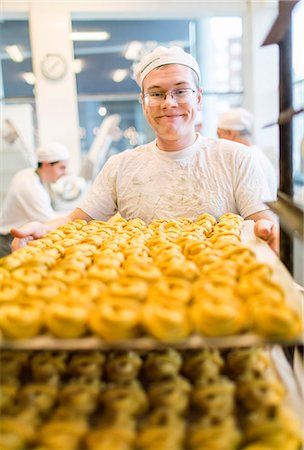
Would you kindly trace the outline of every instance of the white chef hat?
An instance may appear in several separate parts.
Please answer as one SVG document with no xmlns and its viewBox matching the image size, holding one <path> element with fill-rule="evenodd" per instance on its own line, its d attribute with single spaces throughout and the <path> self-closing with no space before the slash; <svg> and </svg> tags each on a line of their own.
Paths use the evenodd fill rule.
<svg viewBox="0 0 304 450">
<path fill-rule="evenodd" d="M 140 62 L 135 66 L 134 71 L 134 77 L 138 85 L 141 87 L 143 80 L 148 73 L 157 67 L 168 64 L 179 64 L 184 65 L 189 67 L 195 71 L 200 80 L 200 71 L 199 66 L 197 62 L 191 54 L 187 53 L 181 48 L 177 46 L 168 47 L 159 46 L 151 52 L 144 56 Z"/>
<path fill-rule="evenodd" d="M 253 116 L 250 112 L 243 108 L 232 108 L 220 114 L 218 118 L 218 128 L 226 130 L 246 131 L 250 132 L 252 130 L 253 122 Z"/>
<path fill-rule="evenodd" d="M 51 142 L 40 146 L 37 150 L 37 156 L 38 162 L 44 162 L 42 161 L 50 162 L 50 163 L 69 159 L 69 152 L 67 148 L 63 145 L 59 143 L 53 142 Z"/>
</svg>

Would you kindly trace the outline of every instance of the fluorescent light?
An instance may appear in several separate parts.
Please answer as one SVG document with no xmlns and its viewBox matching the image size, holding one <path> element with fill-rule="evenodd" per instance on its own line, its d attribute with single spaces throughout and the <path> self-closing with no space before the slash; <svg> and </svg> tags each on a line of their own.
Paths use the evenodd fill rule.
<svg viewBox="0 0 304 450">
<path fill-rule="evenodd" d="M 36 81 L 35 75 L 31 72 L 24 72 L 22 75 L 22 77 L 26 83 L 30 85 L 34 85 Z"/>
<path fill-rule="evenodd" d="M 107 32 L 101 31 L 103 32 L 71 32 L 69 36 L 74 41 L 102 41 L 107 40 L 110 38 L 110 34 Z"/>
<path fill-rule="evenodd" d="M 113 74 L 113 78 L 112 76 L 113 81 L 118 82 L 122 82 L 126 77 L 128 73 L 128 70 L 126 69 L 117 69 Z"/>
<path fill-rule="evenodd" d="M 137 41 L 131 41 L 126 50 L 125 54 L 125 58 L 129 60 L 135 60 L 139 59 L 139 56 L 141 51 L 143 47 L 143 45 L 141 42 Z"/>
<path fill-rule="evenodd" d="M 73 72 L 77 74 L 81 72 L 83 68 L 83 61 L 80 59 L 74 59 L 72 63 Z"/>
<path fill-rule="evenodd" d="M 18 63 L 23 62 L 24 58 L 23 54 L 19 46 L 15 45 L 9 45 L 11 46 L 6 46 L 5 49 L 8 54 L 13 61 Z"/>
</svg>

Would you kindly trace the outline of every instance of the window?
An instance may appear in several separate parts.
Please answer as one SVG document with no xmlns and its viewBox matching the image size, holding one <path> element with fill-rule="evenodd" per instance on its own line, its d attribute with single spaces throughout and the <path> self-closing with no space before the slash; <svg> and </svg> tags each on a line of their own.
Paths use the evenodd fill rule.
<svg viewBox="0 0 304 450">
<path fill-rule="evenodd" d="M 292 72 L 293 94 L 293 107 L 296 111 L 304 108 L 304 63 L 302 43 L 304 42 L 304 33 L 303 29 L 304 17 L 304 2 L 299 2 L 294 8 L 292 14 Z M 293 129 L 293 160 L 294 198 L 295 202 L 301 204 L 304 208 L 304 111 L 294 116 L 292 121 Z"/>
</svg>

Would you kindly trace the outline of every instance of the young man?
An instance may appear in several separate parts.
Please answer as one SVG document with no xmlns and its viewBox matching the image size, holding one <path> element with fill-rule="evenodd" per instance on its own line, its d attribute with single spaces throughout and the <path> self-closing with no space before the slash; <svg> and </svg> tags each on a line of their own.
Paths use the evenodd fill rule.
<svg viewBox="0 0 304 450">
<path fill-rule="evenodd" d="M 260 148 L 252 143 L 252 132 L 254 119 L 252 114 L 244 108 L 232 108 L 220 114 L 218 120 L 218 126 L 217 133 L 219 138 L 227 139 L 236 142 L 246 145 L 252 151 L 254 158 L 256 158 L 263 172 L 268 184 L 271 195 L 271 200 L 275 200 L 277 196 L 278 181 L 275 172 L 275 170 L 270 161 Z"/>
<path fill-rule="evenodd" d="M 198 64 L 192 56 L 178 47 L 159 47 L 145 56 L 135 69 L 135 78 L 141 89 L 140 96 L 145 117 L 155 132 L 157 138 L 152 142 L 113 156 L 109 159 L 96 179 L 90 192 L 77 209 L 68 216 L 45 224 L 35 223 L 11 231 L 15 239 L 13 244 L 15 248 L 25 245 L 28 240 L 41 237 L 54 228 L 74 219 L 92 219 L 107 220 L 118 211 L 126 220 L 138 217 L 148 223 L 155 219 L 168 219 L 184 217 L 194 219 L 206 211 L 218 218 L 223 214 L 229 212 L 241 214 L 244 218 L 256 220 L 256 233 L 269 242 L 273 249 L 278 250 L 278 227 L 274 216 L 265 206 L 261 200 L 269 196 L 268 187 L 262 183 L 263 178 L 260 170 L 245 147 L 231 142 L 206 138 L 195 132 L 195 120 L 197 111 L 201 109 L 202 92 L 199 86 L 200 72 Z"/>
<path fill-rule="evenodd" d="M 66 173 L 67 162 L 69 155 L 67 148 L 61 144 L 55 143 L 49 143 L 37 149 L 37 155 L 38 165 L 37 169 L 31 168 L 27 168 L 20 171 L 14 176 L 10 184 L 4 203 L 0 218 L 0 256 L 2 257 L 11 252 L 10 246 L 12 238 L 9 230 L 13 227 L 17 228 L 33 220 L 37 220 L 43 222 L 53 219 L 57 216 L 51 205 L 51 199 L 45 184 L 55 182 Z"/>
</svg>

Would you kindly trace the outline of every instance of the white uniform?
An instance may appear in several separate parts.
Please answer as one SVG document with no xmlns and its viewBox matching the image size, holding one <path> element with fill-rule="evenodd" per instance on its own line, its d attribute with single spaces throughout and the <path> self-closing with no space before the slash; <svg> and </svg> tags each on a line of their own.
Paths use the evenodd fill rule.
<svg viewBox="0 0 304 450">
<path fill-rule="evenodd" d="M 0 235 L 5 235 L 9 233 L 11 228 L 17 228 L 31 221 L 36 221 L 45 222 L 56 217 L 55 211 L 52 209 L 50 197 L 46 189 L 43 185 L 38 175 L 33 168 L 28 168 L 20 171 L 13 177 L 8 190 L 0 217 Z"/>
<path fill-rule="evenodd" d="M 209 213 L 218 218 L 226 212 L 238 213 L 244 217 L 266 209 L 263 202 L 272 199 L 268 187 L 264 180 L 261 169 L 246 147 L 226 140 L 206 138 L 198 134 L 195 143 L 188 148 L 175 152 L 167 152 L 159 150 L 155 141 L 121 153 L 110 158 L 96 179 L 91 190 L 79 207 L 94 219 L 107 220 L 118 211 L 127 220 L 139 217 L 148 224 L 155 219 L 171 219 L 183 217 L 195 219 L 202 213 Z"/>
<path fill-rule="evenodd" d="M 275 200 L 277 196 L 278 182 L 276 175 L 275 170 L 267 156 L 264 153 L 261 148 L 255 145 L 251 145 L 250 148 L 257 159 L 261 167 L 265 177 L 268 184 L 271 195 L 271 200 Z"/>
</svg>

